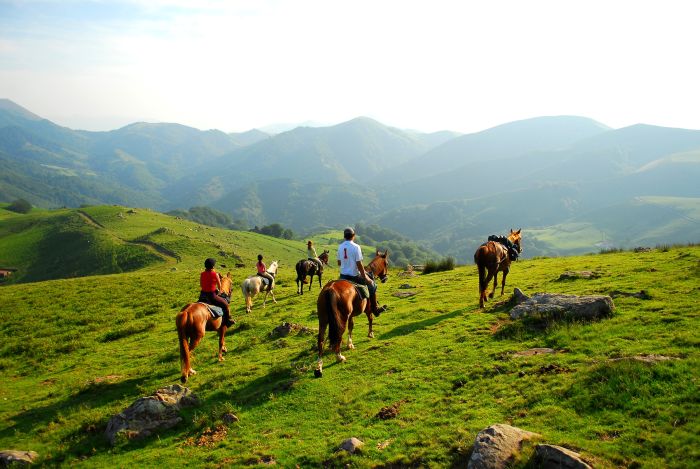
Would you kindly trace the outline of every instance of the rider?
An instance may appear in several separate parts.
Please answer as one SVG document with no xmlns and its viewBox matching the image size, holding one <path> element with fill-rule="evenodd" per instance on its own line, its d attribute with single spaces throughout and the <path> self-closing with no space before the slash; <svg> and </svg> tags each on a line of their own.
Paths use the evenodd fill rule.
<svg viewBox="0 0 700 469">
<path fill-rule="evenodd" d="M 263 258 L 262 254 L 257 255 L 258 262 L 256 263 L 257 271 L 257 275 L 265 278 L 269 281 L 267 290 L 269 293 L 272 289 L 274 281 L 274 277 L 269 273 L 267 272 L 265 263 L 263 262 Z"/>
<path fill-rule="evenodd" d="M 217 260 L 208 257 L 204 262 L 205 270 L 200 273 L 200 284 L 201 290 L 199 300 L 201 302 L 221 307 L 223 311 L 223 322 L 228 328 L 236 323 L 230 318 L 230 310 L 228 301 L 217 294 L 221 289 L 221 283 L 219 275 L 214 269 Z"/>
<path fill-rule="evenodd" d="M 322 267 L 322 263 L 318 256 L 311 240 L 310 239 L 307 243 L 307 252 L 308 260 L 312 261 L 313 262 L 317 265 L 317 271 L 320 271 Z"/>
<path fill-rule="evenodd" d="M 340 269 L 340 278 L 346 280 L 361 284 L 367 285 L 370 293 L 370 307 L 372 312 L 375 316 L 379 316 L 385 309 L 384 307 L 378 308 L 376 295 L 377 285 L 367 273 L 362 263 L 363 258 L 360 246 L 354 242 L 355 233 L 353 228 L 349 227 L 344 230 L 344 240 L 339 246 L 337 254 L 337 262 Z"/>
</svg>

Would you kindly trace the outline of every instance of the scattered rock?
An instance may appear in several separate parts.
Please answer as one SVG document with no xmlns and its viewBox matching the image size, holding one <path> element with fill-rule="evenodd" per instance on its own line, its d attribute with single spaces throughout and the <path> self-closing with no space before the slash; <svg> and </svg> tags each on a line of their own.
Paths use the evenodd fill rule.
<svg viewBox="0 0 700 469">
<path fill-rule="evenodd" d="M 580 279 L 593 279 L 601 277 L 601 273 L 593 271 L 567 271 L 562 273 L 558 279 L 560 281 Z"/>
<path fill-rule="evenodd" d="M 495 424 L 481 431 L 477 436 L 474 443 L 472 455 L 467 466 L 468 469 L 503 469 L 509 466 L 520 452 L 523 441 L 540 437 L 541 435 L 504 424 Z"/>
<path fill-rule="evenodd" d="M 408 289 L 417 288 L 414 286 L 409 285 L 411 284 L 406 283 L 399 286 L 399 289 Z"/>
<path fill-rule="evenodd" d="M 151 396 L 139 398 L 129 407 L 109 420 L 105 433 L 105 437 L 113 447 L 122 436 L 128 440 L 144 438 L 162 430 L 170 428 L 178 424 L 182 419 L 179 415 L 180 408 L 199 404 L 199 399 L 187 388 L 176 384 L 158 390 Z"/>
<path fill-rule="evenodd" d="M 174 272 L 178 270 L 177 267 L 173 267 L 169 270 L 172 272 Z"/>
<path fill-rule="evenodd" d="M 557 352 L 553 349 L 549 348 L 532 348 L 530 349 L 514 353 L 513 356 L 516 357 L 532 356 L 536 355 L 547 354 L 552 354 Z"/>
<path fill-rule="evenodd" d="M 527 316 L 538 315 L 546 316 L 555 319 L 561 318 L 568 319 L 594 320 L 612 315 L 615 305 L 609 296 L 597 295 L 581 296 L 562 294 L 537 293 L 529 299 L 513 308 L 510 313 L 511 319 L 518 319 Z"/>
<path fill-rule="evenodd" d="M 530 297 L 523 293 L 520 289 L 516 287 L 514 290 L 513 295 L 513 301 L 517 304 L 515 305 L 520 304 L 529 299 L 529 298 Z"/>
<path fill-rule="evenodd" d="M 315 334 L 314 330 L 308 327 L 294 323 L 284 322 L 279 326 L 275 327 L 270 334 L 270 337 L 274 338 L 278 338 L 287 337 L 290 333 L 295 332 L 302 334 Z"/>
<path fill-rule="evenodd" d="M 652 364 L 664 361 L 673 360 L 677 360 L 680 358 L 654 354 L 650 354 L 646 355 L 640 355 L 625 357 L 613 358 L 608 361 L 622 361 L 629 360 L 638 361 L 646 363 Z"/>
<path fill-rule="evenodd" d="M 30 465 L 38 458 L 38 454 L 33 451 L 11 450 L 2 450 L 0 453 L 0 467 L 9 467 L 14 464 Z"/>
<path fill-rule="evenodd" d="M 539 464 L 542 469 L 592 469 L 591 466 L 584 462 L 578 453 L 560 446 L 542 444 L 535 447 L 535 459 Z"/>
<path fill-rule="evenodd" d="M 356 451 L 360 451 L 364 444 L 362 441 L 354 437 L 347 439 L 342 442 L 339 449 L 346 451 L 351 454 L 355 453 Z"/>
<path fill-rule="evenodd" d="M 240 419 L 234 414 L 230 412 L 226 412 L 222 417 L 223 422 L 230 425 L 231 424 L 239 421 Z"/>
<path fill-rule="evenodd" d="M 633 249 L 633 252 L 638 253 L 652 252 L 652 248 L 648 247 L 644 247 L 640 246 Z"/>
<path fill-rule="evenodd" d="M 404 298 L 411 297 L 417 295 L 417 292 L 412 291 L 410 292 L 395 292 L 391 295 L 398 298 Z"/>
<path fill-rule="evenodd" d="M 244 268 L 245 266 L 245 264 L 243 263 L 236 263 L 235 266 L 237 268 Z"/>
</svg>

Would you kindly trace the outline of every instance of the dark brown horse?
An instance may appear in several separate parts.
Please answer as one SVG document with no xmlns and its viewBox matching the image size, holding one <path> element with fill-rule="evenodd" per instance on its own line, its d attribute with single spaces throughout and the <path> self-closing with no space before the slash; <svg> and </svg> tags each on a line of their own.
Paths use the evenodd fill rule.
<svg viewBox="0 0 700 469">
<path fill-rule="evenodd" d="M 303 286 L 306 276 L 309 276 L 309 286 L 308 290 L 310 291 L 314 275 L 318 276 L 319 288 L 322 288 L 322 283 L 323 265 L 328 265 L 329 255 L 329 250 L 325 250 L 317 257 L 321 262 L 320 266 L 315 262 L 308 259 L 303 259 L 297 262 L 295 267 L 297 274 L 296 282 L 297 286 L 297 293 L 303 295 Z"/>
<path fill-rule="evenodd" d="M 345 358 L 340 352 L 343 334 L 348 328 L 348 349 L 355 349 L 352 340 L 352 333 L 354 325 L 353 318 L 364 312 L 368 316 L 369 326 L 368 338 L 374 338 L 372 327 L 373 317 L 369 300 L 361 297 L 351 281 L 344 280 L 334 280 L 327 283 L 320 292 L 317 302 L 317 311 L 319 322 L 318 347 L 318 360 L 315 375 L 319 377 L 322 375 L 322 358 L 326 327 L 328 326 L 329 332 L 330 347 L 339 362 L 345 362 Z M 387 280 L 388 264 L 388 251 L 382 254 L 377 251 L 375 257 L 365 269 L 369 273 L 383 282 Z"/>
<path fill-rule="evenodd" d="M 181 380 L 184 384 L 190 375 L 196 374 L 190 363 L 190 354 L 197 346 L 207 331 L 218 331 L 219 339 L 218 357 L 219 361 L 224 361 L 223 354 L 226 350 L 224 339 L 227 328 L 221 317 L 213 318 L 205 303 L 191 303 L 183 307 L 175 319 L 179 342 L 181 369 Z M 230 272 L 224 277 L 219 274 L 221 281 L 221 295 L 230 299 L 232 281 Z"/>
<path fill-rule="evenodd" d="M 506 279 L 510 266 L 513 255 L 509 255 L 508 241 L 518 253 L 522 252 L 521 241 L 521 229 L 513 232 L 512 228 L 505 244 L 497 241 L 489 241 L 478 248 L 474 256 L 474 260 L 477 265 L 479 278 L 479 287 L 480 297 L 479 302 L 480 308 L 484 308 L 484 303 L 487 299 L 488 284 L 493 277 L 494 284 L 493 290 L 488 296 L 489 298 L 493 298 L 497 285 L 497 278 L 498 272 L 503 272 L 501 288 L 501 296 L 503 296 Z"/>
</svg>

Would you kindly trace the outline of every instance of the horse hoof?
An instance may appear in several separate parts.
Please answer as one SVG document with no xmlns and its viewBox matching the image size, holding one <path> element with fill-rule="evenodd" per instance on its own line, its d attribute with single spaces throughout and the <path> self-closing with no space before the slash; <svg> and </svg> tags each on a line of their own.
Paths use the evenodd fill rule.
<svg viewBox="0 0 700 469">
<path fill-rule="evenodd" d="M 355 348 L 355 346 L 351 343 L 349 344 L 348 345 L 348 349 L 350 350 L 354 350 Z"/>
<path fill-rule="evenodd" d="M 196 375 L 197 373 L 194 369 L 190 369 L 189 371 L 189 375 Z"/>
<path fill-rule="evenodd" d="M 219 362 L 223 362 L 225 360 L 223 356 L 219 356 L 218 359 Z"/>
<path fill-rule="evenodd" d="M 314 372 L 314 377 L 318 378 L 322 377 L 322 371 L 317 369 L 315 369 Z"/>
<path fill-rule="evenodd" d="M 374 338 L 374 336 L 373 332 L 371 332 L 368 334 L 368 338 Z"/>
<path fill-rule="evenodd" d="M 227 353 L 228 351 L 226 347 L 223 347 L 222 350 L 223 353 Z"/>
<path fill-rule="evenodd" d="M 346 361 L 346 357 L 342 356 L 343 355 L 338 355 L 337 357 L 337 361 L 343 363 Z"/>
</svg>

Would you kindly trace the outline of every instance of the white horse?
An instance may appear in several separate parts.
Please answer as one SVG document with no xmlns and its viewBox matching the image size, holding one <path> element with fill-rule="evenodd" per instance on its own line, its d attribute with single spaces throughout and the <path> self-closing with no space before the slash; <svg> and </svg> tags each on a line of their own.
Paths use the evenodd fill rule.
<svg viewBox="0 0 700 469">
<path fill-rule="evenodd" d="M 245 298 L 246 312 L 250 313 L 252 309 L 252 300 L 264 287 L 265 293 L 263 301 L 263 307 L 265 307 L 268 294 L 271 294 L 274 303 L 277 303 L 274 294 L 274 288 L 268 292 L 262 277 L 256 274 L 249 277 L 244 280 L 241 285 L 242 292 Z M 267 267 L 267 271 L 274 279 L 276 276 L 278 265 L 278 261 L 274 261 Z"/>
</svg>

